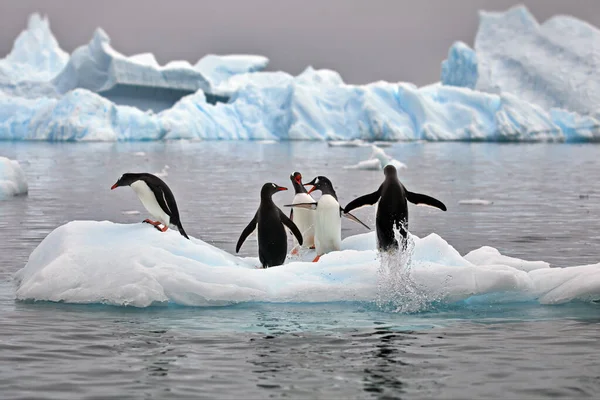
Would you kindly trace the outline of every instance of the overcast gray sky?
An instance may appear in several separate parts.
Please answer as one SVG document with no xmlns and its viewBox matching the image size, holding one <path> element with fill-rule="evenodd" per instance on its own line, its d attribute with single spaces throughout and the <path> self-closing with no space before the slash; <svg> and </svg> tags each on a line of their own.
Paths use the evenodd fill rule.
<svg viewBox="0 0 600 400">
<path fill-rule="evenodd" d="M 472 44 L 478 24 L 478 10 L 504 10 L 518 3 L 526 4 L 540 22 L 556 14 L 569 14 L 600 27 L 600 0 L 526 0 L 522 1 L 500 0 L 304 0 L 300 1 L 276 0 L 161 0 L 78 0 L 0 0 L 0 56 L 8 53 L 16 36 L 25 28 L 28 14 L 36 11 L 49 16 L 52 29 L 63 49 L 69 52 L 90 40 L 96 27 L 105 28 L 115 49 L 127 55 L 143 52 L 153 52 L 161 64 L 174 59 L 185 59 L 193 63 L 208 52 L 220 54 L 245 53 L 263 54 L 271 59 L 270 69 L 298 74 L 308 65 L 338 70 L 349 83 L 365 83 L 377 80 L 408 81 L 421 85 L 439 80 L 440 63 L 446 56 L 449 47 L 456 39 Z"/>
</svg>

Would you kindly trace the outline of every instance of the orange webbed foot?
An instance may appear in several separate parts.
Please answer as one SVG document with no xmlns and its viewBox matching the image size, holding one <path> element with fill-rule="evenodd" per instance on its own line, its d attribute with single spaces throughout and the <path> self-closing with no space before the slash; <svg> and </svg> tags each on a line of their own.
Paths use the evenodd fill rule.
<svg viewBox="0 0 600 400">
<path fill-rule="evenodd" d="M 166 232 L 168 230 L 168 226 L 164 226 L 165 227 L 161 228 L 158 229 L 162 232 Z"/>
<path fill-rule="evenodd" d="M 320 259 L 321 255 L 317 255 L 313 261 L 311 262 L 318 262 Z"/>
</svg>

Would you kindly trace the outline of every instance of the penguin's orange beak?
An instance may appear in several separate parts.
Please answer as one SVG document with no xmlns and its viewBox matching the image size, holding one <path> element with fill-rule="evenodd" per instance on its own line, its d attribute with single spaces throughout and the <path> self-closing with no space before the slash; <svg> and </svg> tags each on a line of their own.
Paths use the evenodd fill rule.
<svg viewBox="0 0 600 400">
<path fill-rule="evenodd" d="M 118 187 L 118 183 L 114 183 L 116 184 L 112 185 L 111 190 L 113 190 L 117 188 Z"/>
<path fill-rule="evenodd" d="M 278 187 L 277 191 L 278 189 L 278 191 L 282 191 L 289 190 L 287 188 L 283 187 Z"/>
<path fill-rule="evenodd" d="M 314 191 L 316 187 L 314 185 L 308 192 L 308 194 L 310 194 Z"/>
</svg>

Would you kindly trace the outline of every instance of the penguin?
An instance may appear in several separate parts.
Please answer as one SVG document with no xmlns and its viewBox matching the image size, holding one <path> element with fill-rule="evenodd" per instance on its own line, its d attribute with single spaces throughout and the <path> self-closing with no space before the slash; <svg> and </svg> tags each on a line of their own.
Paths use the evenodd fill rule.
<svg viewBox="0 0 600 400">
<path fill-rule="evenodd" d="M 189 238 L 182 226 L 177 205 L 174 196 L 172 192 L 165 182 L 156 176 L 148 173 L 124 173 L 111 188 L 111 190 L 124 186 L 130 186 L 135 192 L 146 209 L 157 221 L 147 219 L 143 221 L 152 225 L 161 232 L 166 232 L 170 224 L 172 224 L 177 227 L 181 235 L 189 240 Z M 163 228 L 159 226 L 162 222 Z"/>
<path fill-rule="evenodd" d="M 398 179 L 396 167 L 388 164 L 384 169 L 385 180 L 375 192 L 357 198 L 350 202 L 344 209 L 345 212 L 349 212 L 357 208 L 367 205 L 373 205 L 379 201 L 376 216 L 376 226 L 378 249 L 382 251 L 396 250 L 399 246 L 394 233 L 394 228 L 400 231 L 403 238 L 402 248 L 405 248 L 408 229 L 408 210 L 407 201 L 419 205 L 428 205 L 446 211 L 446 207 L 441 201 L 426 195 L 408 191 Z"/>
<path fill-rule="evenodd" d="M 261 199 L 259 207 L 254 217 L 242 232 L 236 246 L 236 253 L 238 253 L 242 245 L 248 236 L 256 229 L 258 230 L 258 237 L 259 259 L 264 269 L 284 264 L 287 253 L 287 237 L 284 225 L 288 227 L 296 238 L 299 244 L 302 245 L 303 241 L 302 235 L 296 224 L 283 213 L 275 204 L 272 199 L 272 195 L 280 191 L 288 190 L 287 188 L 279 186 L 273 183 L 265 183 L 261 190 Z"/>
<path fill-rule="evenodd" d="M 303 238 L 303 246 L 307 248 L 314 248 L 315 213 L 310 210 L 299 208 L 295 211 L 293 207 L 290 212 L 290 218 L 296 225 L 302 234 Z M 302 183 L 302 176 L 298 171 L 289 176 L 295 191 L 295 195 L 291 204 L 307 203 L 311 203 L 315 202 Z M 294 240 L 295 244 L 298 241 Z"/>
<path fill-rule="evenodd" d="M 323 254 L 333 251 L 339 251 L 341 248 L 341 217 L 343 216 L 360 224 L 370 230 L 370 228 L 352 214 L 344 212 L 338 201 L 336 193 L 330 180 L 324 176 L 317 176 L 311 182 L 304 184 L 313 186 L 308 192 L 309 196 L 314 190 L 320 190 L 323 194 L 317 202 L 301 203 L 286 205 L 285 206 L 289 207 L 311 209 L 316 211 L 315 220 L 315 246 L 317 254 L 313 262 L 317 262 Z"/>
</svg>

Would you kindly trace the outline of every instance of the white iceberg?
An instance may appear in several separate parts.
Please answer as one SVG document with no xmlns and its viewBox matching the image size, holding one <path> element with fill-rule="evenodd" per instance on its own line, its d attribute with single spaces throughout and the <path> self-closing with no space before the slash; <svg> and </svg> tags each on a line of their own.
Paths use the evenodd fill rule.
<svg viewBox="0 0 600 400">
<path fill-rule="evenodd" d="M 4 157 L 0 157 L 0 199 L 3 199 L 28 192 L 28 186 L 25 175 L 18 161 L 8 159 Z"/>
<path fill-rule="evenodd" d="M 0 60 L 0 81 L 11 82 L 31 81 L 46 82 L 55 77 L 67 64 L 69 57 L 67 53 L 62 50 L 51 32 L 48 19 L 37 14 L 30 15 L 27 29 L 20 33 L 14 43 L 12 50 L 5 58 Z"/>
<path fill-rule="evenodd" d="M 79 48 L 67 59 L 49 30 L 47 21 L 32 17 L 29 29 L 21 35 L 10 55 L 0 63 L 0 71 L 32 68 L 20 82 L 12 71 L 0 79 L 0 140 L 83 140 L 106 141 L 191 139 L 196 140 L 247 140 L 410 141 L 600 141 L 600 122 L 597 116 L 599 89 L 594 75 L 599 63 L 595 46 L 598 30 L 580 21 L 560 16 L 539 27 L 523 8 L 518 8 L 503 14 L 484 14 L 474 51 L 459 43 L 451 49 L 449 59 L 444 63 L 442 83 L 419 88 L 409 83 L 377 82 L 365 85 L 347 85 L 336 71 L 308 69 L 296 77 L 282 72 L 258 72 L 269 62 L 265 57 L 244 55 L 222 56 L 208 55 L 194 65 L 180 60 L 161 67 L 151 53 L 127 57 L 113 49 L 107 34 L 99 28 L 89 44 Z M 516 74 L 515 59 L 534 49 L 545 58 L 531 59 L 522 75 Z M 513 76 L 529 76 L 530 81 L 509 85 Z M 553 42 L 557 47 L 560 60 L 551 59 Z M 510 24 L 516 24 L 518 29 L 508 36 Z M 574 76 L 572 84 L 565 84 L 565 76 Z M 584 75 L 590 84 L 581 84 Z M 563 35 L 574 43 L 559 38 Z"/>
<path fill-rule="evenodd" d="M 116 224 L 111 222 L 75 221 L 59 227 L 49 234 L 31 254 L 25 267 L 16 273 L 16 299 L 76 303 L 98 303 L 122 306 L 144 307 L 162 304 L 197 306 L 227 305 L 244 302 L 323 302 L 354 301 L 373 302 L 378 299 L 381 280 L 386 278 L 375 250 L 375 236 L 373 232 L 344 239 L 342 251 L 325 254 L 318 263 L 295 261 L 271 269 L 256 269 L 256 259 L 238 258 L 197 239 L 185 240 L 175 231 L 159 232 L 145 224 Z M 488 248 L 477 250 L 464 258 L 439 236 L 432 234 L 421 239 L 415 237 L 409 276 L 423 300 L 450 303 L 465 301 L 498 302 L 536 301 L 543 304 L 562 303 L 577 300 L 587 301 L 600 299 L 600 264 L 565 268 L 550 268 L 546 263 L 531 263 L 504 256 Z"/>
<path fill-rule="evenodd" d="M 483 199 L 479 199 L 478 198 L 474 199 L 469 199 L 459 200 L 458 203 L 460 205 L 475 205 L 482 206 L 489 205 L 493 204 L 493 201 Z"/>
<path fill-rule="evenodd" d="M 505 12 L 481 12 L 479 28 L 475 40 L 474 51 L 463 43 L 457 43 L 450 50 L 448 59 L 443 66 L 441 81 L 445 84 L 469 87 L 492 93 L 511 93 L 523 100 L 537 105 L 547 110 L 554 108 L 564 109 L 584 115 L 600 117 L 600 45 L 600 29 L 570 16 L 556 16 L 540 25 L 532 14 L 523 6 L 517 6 Z"/>
</svg>

